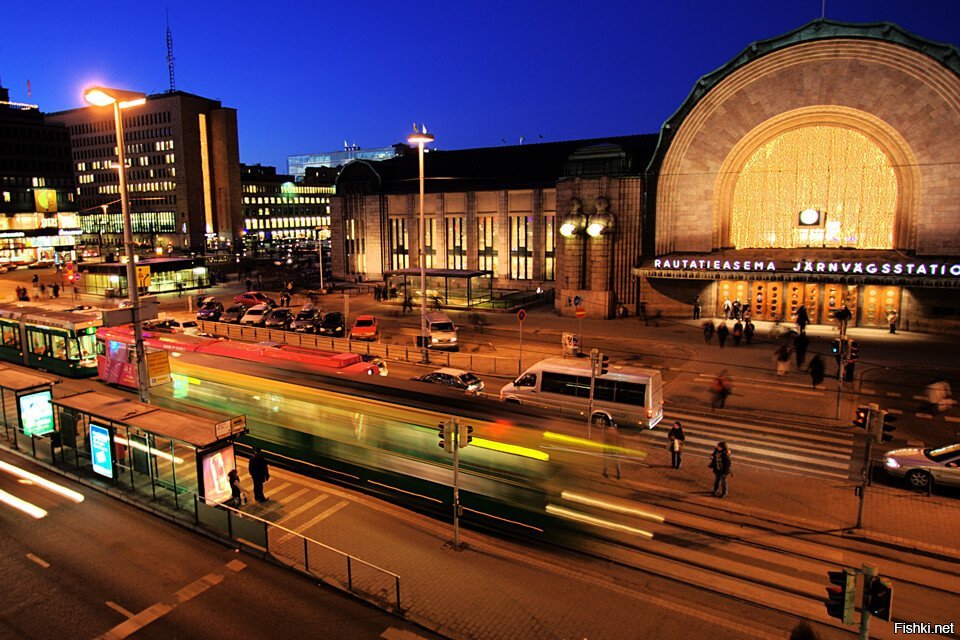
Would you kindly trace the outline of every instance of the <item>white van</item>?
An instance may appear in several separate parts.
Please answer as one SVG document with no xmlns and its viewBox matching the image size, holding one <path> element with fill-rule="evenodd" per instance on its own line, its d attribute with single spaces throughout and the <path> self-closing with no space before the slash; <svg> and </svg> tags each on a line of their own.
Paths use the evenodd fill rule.
<svg viewBox="0 0 960 640">
<path fill-rule="evenodd" d="M 427 332 L 429 342 L 427 347 L 437 349 L 455 349 L 459 346 L 458 343 L 457 328 L 449 317 L 444 312 L 430 312 L 426 314 Z"/>
<path fill-rule="evenodd" d="M 663 418 L 663 391 L 662 378 L 659 371 L 629 366 L 611 366 L 608 373 L 595 378 L 593 418 L 594 424 L 653 428 Z M 589 410 L 590 374 L 590 359 L 564 358 L 550 358 L 542 361 L 531 367 L 513 382 L 504 386 L 499 393 L 502 401 L 558 410 L 563 414 L 585 416 Z"/>
</svg>

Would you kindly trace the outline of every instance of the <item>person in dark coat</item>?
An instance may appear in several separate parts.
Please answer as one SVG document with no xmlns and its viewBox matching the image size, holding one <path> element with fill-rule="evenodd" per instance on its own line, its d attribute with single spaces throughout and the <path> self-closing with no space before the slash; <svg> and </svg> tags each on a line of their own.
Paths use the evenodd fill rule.
<svg viewBox="0 0 960 640">
<path fill-rule="evenodd" d="M 715 477 L 714 484 L 713 495 L 722 498 L 726 496 L 727 492 L 727 478 L 732 475 L 731 467 L 732 467 L 729 447 L 724 441 L 720 441 L 712 453 L 709 468 L 712 469 Z"/>
<path fill-rule="evenodd" d="M 741 316 L 741 302 L 737 298 L 732 305 L 732 319 L 739 320 Z"/>
<path fill-rule="evenodd" d="M 735 323 L 732 332 L 732 336 L 735 346 L 739 346 L 741 339 L 743 335 L 743 326 L 739 318 Z"/>
<path fill-rule="evenodd" d="M 744 327 L 743 334 L 745 341 L 748 346 L 751 344 L 755 331 L 755 325 L 748 319 L 746 319 Z"/>
<path fill-rule="evenodd" d="M 701 304 L 700 297 L 697 295 L 693 304 L 693 319 L 699 319 L 701 314 Z"/>
<path fill-rule="evenodd" d="M 669 447 L 671 454 L 671 458 L 672 468 L 679 469 L 682 461 L 682 450 L 685 439 L 684 431 L 681 423 L 678 419 L 673 425 L 668 433 Z"/>
<path fill-rule="evenodd" d="M 232 469 L 228 474 L 228 479 L 231 492 L 231 500 L 232 506 L 239 508 L 242 504 L 242 491 L 240 485 L 240 481 L 238 473 L 236 469 Z"/>
<path fill-rule="evenodd" d="M 58 298 L 59 298 L 60 291 L 60 287 L 58 283 L 54 283 L 52 286 L 52 290 L 53 298 L 57 299 Z"/>
<path fill-rule="evenodd" d="M 269 471 L 267 462 L 264 457 L 261 450 L 258 446 L 254 451 L 254 455 L 249 462 L 248 471 L 254 485 L 254 493 L 255 499 L 259 502 L 265 502 L 266 498 L 263 492 L 263 486 L 265 482 L 269 480 Z"/>
<path fill-rule="evenodd" d="M 825 377 L 825 366 L 822 357 L 818 354 L 814 355 L 809 364 L 807 369 L 810 374 L 813 388 L 817 388 L 823 381 Z"/>
<path fill-rule="evenodd" d="M 800 369 L 804 363 L 809 343 L 809 339 L 805 333 L 801 332 L 794 339 L 793 346 L 795 353 L 797 368 Z"/>
<path fill-rule="evenodd" d="M 713 322 L 709 320 L 703 324 L 703 334 L 705 342 L 708 344 L 710 343 L 713 337 L 715 329 Z"/>
<path fill-rule="evenodd" d="M 720 349 L 724 348 L 724 345 L 729 332 L 725 322 L 721 322 L 716 332 Z"/>
<path fill-rule="evenodd" d="M 800 334 L 805 334 L 805 328 L 809 322 L 809 318 L 808 313 L 804 305 L 801 305 L 798 309 L 796 313 L 796 323 Z"/>
<path fill-rule="evenodd" d="M 246 291 L 248 292 L 252 291 L 253 282 L 250 278 L 246 278 L 245 283 Z"/>
</svg>

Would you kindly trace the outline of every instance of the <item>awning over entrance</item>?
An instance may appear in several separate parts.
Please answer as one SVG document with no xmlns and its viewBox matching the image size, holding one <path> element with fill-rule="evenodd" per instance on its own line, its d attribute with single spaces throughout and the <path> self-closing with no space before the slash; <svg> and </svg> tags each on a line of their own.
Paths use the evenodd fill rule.
<svg viewBox="0 0 960 640">
<path fill-rule="evenodd" d="M 960 261 L 956 258 L 932 258 L 916 259 L 898 252 L 804 249 L 802 250 L 756 251 L 749 250 L 718 252 L 707 254 L 671 254 L 648 260 L 633 270 L 634 275 L 655 278 L 714 280 L 725 279 L 730 280 L 820 282 L 937 288 L 960 288 Z"/>
</svg>

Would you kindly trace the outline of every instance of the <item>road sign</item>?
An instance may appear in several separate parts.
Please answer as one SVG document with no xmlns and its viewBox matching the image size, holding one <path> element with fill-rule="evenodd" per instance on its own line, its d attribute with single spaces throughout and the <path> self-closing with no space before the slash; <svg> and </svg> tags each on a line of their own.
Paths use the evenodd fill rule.
<svg viewBox="0 0 960 640">
<path fill-rule="evenodd" d="M 150 265 L 146 266 L 136 266 L 136 272 L 137 286 L 142 289 L 150 288 L 152 282 Z"/>
<path fill-rule="evenodd" d="M 575 296 L 573 300 L 575 308 L 580 306 L 582 301 L 581 297 L 578 295 L 576 296 Z"/>
<path fill-rule="evenodd" d="M 581 307 L 578 307 L 575 312 L 575 317 L 579 319 L 581 319 L 585 318 L 587 314 L 585 309 Z"/>
<path fill-rule="evenodd" d="M 524 321 L 526 317 L 526 310 L 522 309 L 518 311 L 518 318 L 520 322 Z"/>
</svg>

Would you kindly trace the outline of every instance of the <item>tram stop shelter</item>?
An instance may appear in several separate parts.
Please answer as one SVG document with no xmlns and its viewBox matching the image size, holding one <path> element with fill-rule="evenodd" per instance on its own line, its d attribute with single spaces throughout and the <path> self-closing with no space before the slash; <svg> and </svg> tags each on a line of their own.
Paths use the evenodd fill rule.
<svg viewBox="0 0 960 640">
<path fill-rule="evenodd" d="M 128 490 L 171 503 L 177 509 L 188 508 L 196 502 L 193 494 L 210 503 L 220 503 L 232 497 L 227 474 L 236 467 L 233 441 L 247 432 L 245 415 L 227 415 L 193 408 L 190 413 L 167 409 L 96 391 L 89 391 L 53 400 L 61 446 L 57 463 L 95 474 Z"/>
<path fill-rule="evenodd" d="M 493 271 L 450 269 L 425 269 L 427 304 L 437 304 L 447 307 L 458 307 L 471 308 L 493 300 Z M 385 284 L 389 293 L 395 291 L 400 301 L 410 298 L 417 305 L 421 304 L 420 269 L 414 268 L 384 271 Z"/>
<path fill-rule="evenodd" d="M 55 428 L 51 402 L 53 385 L 61 381 L 53 377 L 0 366 L 0 404 L 5 438 L 16 448 L 30 452 L 34 456 L 52 462 L 54 448 L 59 445 L 59 438 Z M 12 425 L 14 433 L 12 439 L 10 431 Z"/>
</svg>

